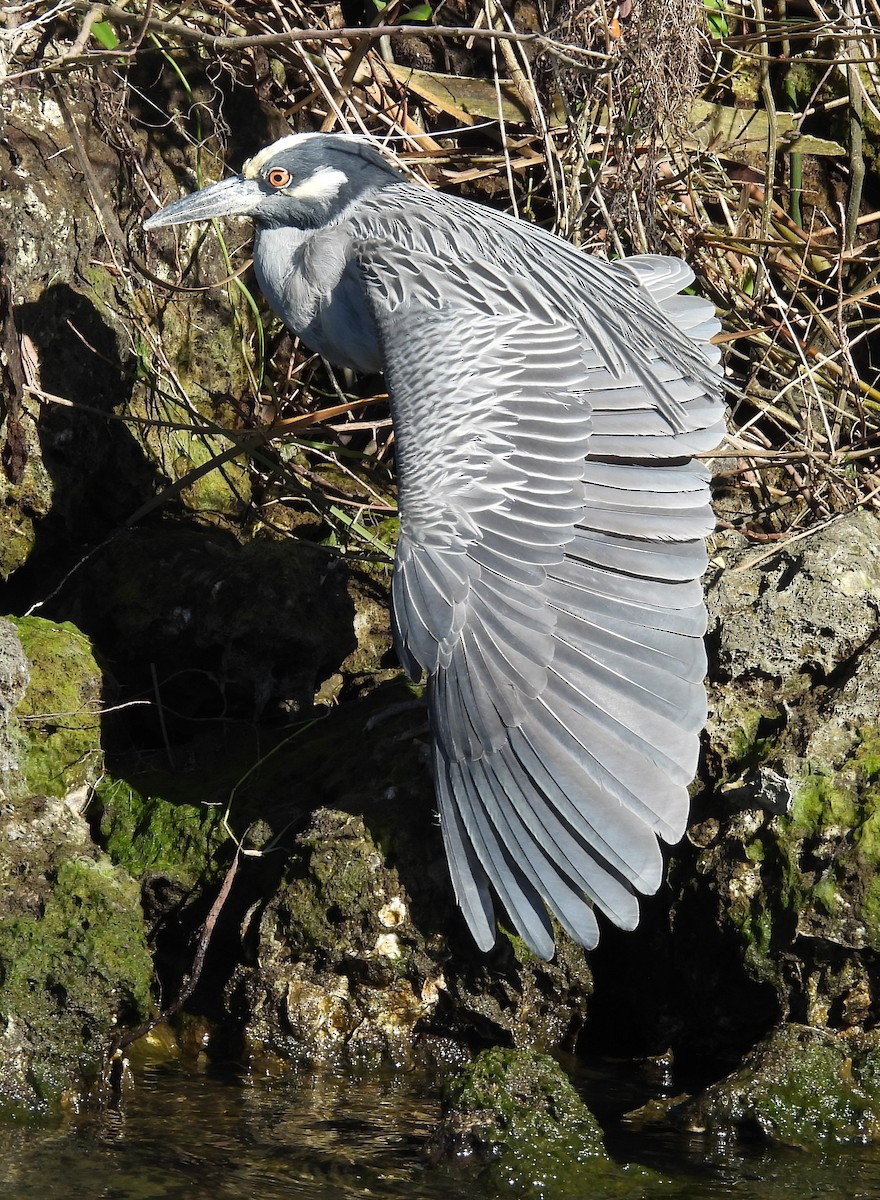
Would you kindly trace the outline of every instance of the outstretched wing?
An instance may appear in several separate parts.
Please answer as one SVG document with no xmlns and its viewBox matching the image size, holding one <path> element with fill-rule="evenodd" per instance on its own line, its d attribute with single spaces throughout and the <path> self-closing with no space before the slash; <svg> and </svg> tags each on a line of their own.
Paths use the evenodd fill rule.
<svg viewBox="0 0 880 1200">
<path fill-rule="evenodd" d="M 636 893 L 656 890 L 662 867 L 657 835 L 671 841 L 682 835 L 705 709 L 703 636 L 705 620 L 699 577 L 705 565 L 704 537 L 711 527 L 706 474 L 687 457 L 717 440 L 720 403 L 659 354 L 636 374 L 612 374 L 580 328 L 523 281 L 482 260 L 439 262 L 434 249 L 405 249 L 363 241 L 356 249 L 380 339 L 395 422 L 401 527 L 393 584 L 396 643 L 410 673 L 426 670 L 441 823 L 457 898 L 479 945 L 487 950 L 495 940 L 491 884 L 523 939 L 542 958 L 554 953 L 548 907 L 572 936 L 589 948 L 598 938 L 594 904 L 627 929 L 639 919 Z M 677 406 L 676 429 L 663 419 L 642 379 L 645 367 Z"/>
</svg>

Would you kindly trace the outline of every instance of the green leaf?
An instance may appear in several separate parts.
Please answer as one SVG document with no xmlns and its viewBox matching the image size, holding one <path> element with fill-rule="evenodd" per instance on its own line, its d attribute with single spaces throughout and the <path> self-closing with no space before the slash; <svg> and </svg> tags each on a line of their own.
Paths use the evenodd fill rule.
<svg viewBox="0 0 880 1200">
<path fill-rule="evenodd" d="M 431 5 L 426 3 L 418 5 L 404 13 L 402 19 L 407 21 L 422 22 L 430 20 L 433 15 L 433 11 Z"/>
<path fill-rule="evenodd" d="M 100 21 L 93 24 L 91 28 L 91 33 L 100 44 L 107 50 L 114 50 L 120 45 L 119 40 L 113 28 L 109 22 L 105 21 Z"/>
<path fill-rule="evenodd" d="M 730 29 L 724 5 L 723 0 L 704 0 L 703 6 L 707 16 L 707 21 L 711 36 L 717 39 L 723 39 L 729 35 Z"/>
</svg>

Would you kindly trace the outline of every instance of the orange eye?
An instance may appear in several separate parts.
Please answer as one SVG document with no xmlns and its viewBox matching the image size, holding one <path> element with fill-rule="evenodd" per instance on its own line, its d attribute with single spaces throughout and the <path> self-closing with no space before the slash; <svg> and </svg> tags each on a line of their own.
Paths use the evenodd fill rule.
<svg viewBox="0 0 880 1200">
<path fill-rule="evenodd" d="M 292 176 L 288 170 L 279 167 L 271 169 L 266 176 L 268 183 L 273 187 L 279 189 L 286 187 L 291 181 Z"/>
</svg>

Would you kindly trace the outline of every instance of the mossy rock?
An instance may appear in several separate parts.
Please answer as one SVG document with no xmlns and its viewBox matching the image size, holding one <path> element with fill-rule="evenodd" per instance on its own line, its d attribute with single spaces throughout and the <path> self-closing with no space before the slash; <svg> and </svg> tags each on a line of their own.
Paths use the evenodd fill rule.
<svg viewBox="0 0 880 1200">
<path fill-rule="evenodd" d="M 21 791 L 20 767 L 26 748 L 25 740 L 19 732 L 14 714 L 26 692 L 30 677 L 30 669 L 14 624 L 0 617 L 0 795 L 14 795 Z"/>
<path fill-rule="evenodd" d="M 680 962 L 691 976 L 684 994 L 705 997 L 682 1015 L 714 1042 L 721 1031 L 733 1031 L 732 1052 L 740 1053 L 776 1021 L 795 1020 L 822 1028 L 859 1030 L 872 1020 L 880 992 L 876 955 L 880 947 L 880 735 L 876 700 L 880 678 L 877 632 L 880 524 L 874 514 L 860 513 L 748 570 L 722 570 L 710 585 L 710 711 L 705 778 L 713 790 L 698 796 L 688 842 L 676 851 L 671 877 L 680 890 L 676 926 Z"/>
<path fill-rule="evenodd" d="M 150 1011 L 153 971 L 137 883 L 93 846 L 86 823 L 63 800 L 35 797 L 5 809 L 0 836 L 6 849 L 0 871 L 0 1113 L 38 1112 L 56 1108 L 64 1099 L 83 1094 L 102 1070 L 116 1026 L 141 1022 Z"/>
<path fill-rule="evenodd" d="M 880 1133 L 880 1051 L 870 1043 L 866 1045 L 823 1030 L 797 1025 L 779 1026 L 747 1056 L 740 1069 L 671 1113 L 674 1123 L 693 1131 L 758 1138 L 764 1141 L 804 1147 L 823 1142 L 876 1140 Z"/>
<path fill-rule="evenodd" d="M 215 854 L 230 839 L 222 825 L 221 808 L 176 803 L 157 795 L 143 794 L 126 781 L 104 777 L 95 790 L 101 841 L 113 861 L 139 879 L 146 874 L 161 875 L 188 889 L 198 881 L 211 879 L 215 873 Z"/>
<path fill-rule="evenodd" d="M 476 1157 L 482 1165 L 481 1174 L 491 1186 L 520 1197 L 579 1197 L 606 1193 L 604 1184 L 621 1173 L 604 1152 L 601 1129 L 558 1064 L 550 1057 L 528 1051 L 496 1048 L 484 1051 L 446 1084 L 443 1121 L 434 1136 L 432 1148 L 435 1157 L 443 1159 Z"/>
<path fill-rule="evenodd" d="M 319 808 L 297 840 L 297 848 L 277 889 L 260 914 L 257 952 L 259 970 L 243 965 L 235 973 L 227 991 L 227 1008 L 243 1015 L 244 1037 L 251 1051 L 278 1053 L 292 1061 L 334 1058 L 341 1053 L 355 1059 L 387 1055 L 399 1059 L 409 1054 L 416 1025 L 435 1011 L 443 984 L 442 968 L 427 951 L 425 934 L 414 925 L 412 902 L 397 873 L 359 815 Z"/>
<path fill-rule="evenodd" d="M 724 979 L 725 993 L 711 996 L 723 1028 L 730 1021 L 731 967 L 738 953 L 743 979 L 775 993 L 775 1011 L 769 1020 L 792 1019 L 820 1027 L 860 1029 L 871 1019 L 879 988 L 874 956 L 880 948 L 880 735 L 873 725 L 854 731 L 841 728 L 834 761 L 790 758 L 778 777 L 791 799 L 786 812 L 770 802 L 769 766 L 753 774 L 761 792 L 741 809 L 731 811 L 722 823 L 713 818 L 691 828 L 691 844 L 701 847 L 687 873 L 691 929 L 693 988 L 698 992 L 714 978 Z M 754 1016 L 740 996 L 737 1021 Z M 712 955 L 712 936 L 723 949 Z"/>
<path fill-rule="evenodd" d="M 258 788 L 259 816 L 274 837 L 265 839 L 273 849 L 262 862 L 247 860 L 266 892 L 251 904 L 247 929 L 248 957 L 232 974 L 223 1003 L 248 1052 L 270 1052 L 290 1059 L 380 1056 L 398 1061 L 420 1057 L 428 1035 L 461 1041 L 491 1038 L 544 1049 L 571 1044 L 584 1019 L 591 983 L 585 952 L 560 933 L 557 957 L 549 964 L 518 954 L 502 932 L 490 957 L 478 952 L 456 906 L 437 822 L 423 743 L 411 737 L 424 715 L 404 712 L 375 721 L 391 698 L 410 697 L 410 690 L 398 681 L 303 727 L 297 737 L 268 759 Z M 235 812 L 236 828 L 246 818 Z M 286 862 L 283 846 L 293 850 Z M 280 793 L 274 780 L 283 775 Z"/>
<path fill-rule="evenodd" d="M 742 869 L 756 873 L 754 884 L 741 886 L 731 908 L 731 916 L 753 943 L 752 966 L 798 935 L 860 950 L 880 950 L 880 731 L 872 726 L 852 735 L 849 751 L 836 765 L 804 762 L 792 782 L 792 805 L 786 814 L 756 819 L 752 836 L 743 840 L 747 861 Z"/>
<path fill-rule="evenodd" d="M 103 756 L 101 745 L 100 716 L 103 681 L 88 638 L 70 623 L 59 624 L 36 617 L 9 618 L 16 629 L 30 666 L 30 681 L 24 697 L 17 707 L 15 717 L 24 746 L 23 762 L 24 790 L 31 794 L 62 797 L 93 785 L 103 772 Z"/>
<path fill-rule="evenodd" d="M 798 931 L 807 936 L 822 937 L 858 949 L 880 951 L 880 728 L 864 727 L 853 736 L 851 748 L 839 766 L 806 763 L 797 785 L 790 813 L 779 820 L 778 838 L 784 866 L 788 908 L 797 913 Z"/>
</svg>

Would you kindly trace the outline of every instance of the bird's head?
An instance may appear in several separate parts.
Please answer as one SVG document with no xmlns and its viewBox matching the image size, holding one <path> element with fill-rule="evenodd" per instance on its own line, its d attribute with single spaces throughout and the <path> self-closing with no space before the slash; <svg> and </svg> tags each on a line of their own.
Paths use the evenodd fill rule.
<svg viewBox="0 0 880 1200">
<path fill-rule="evenodd" d="M 315 228 L 337 221 L 362 194 L 400 181 L 401 176 L 365 138 L 338 134 L 294 134 L 283 138 L 262 150 L 245 163 L 241 174 L 218 182 L 172 203 L 144 222 L 144 228 L 151 229 L 226 216 L 246 216 L 262 227 L 293 226 L 299 228 Z"/>
</svg>

